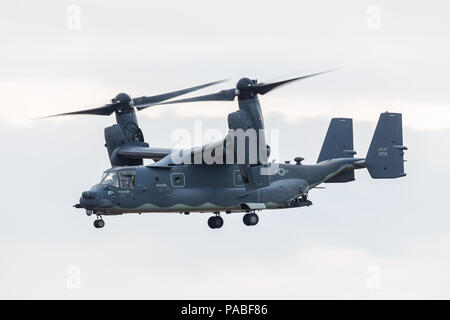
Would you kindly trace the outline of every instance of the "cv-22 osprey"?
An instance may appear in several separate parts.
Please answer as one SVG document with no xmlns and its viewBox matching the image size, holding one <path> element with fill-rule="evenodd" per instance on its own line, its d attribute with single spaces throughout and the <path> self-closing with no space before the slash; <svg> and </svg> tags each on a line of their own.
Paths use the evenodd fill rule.
<svg viewBox="0 0 450 320">
<path fill-rule="evenodd" d="M 91 115 L 109 115 L 115 113 L 117 123 L 105 129 L 104 134 L 111 167 L 105 171 L 99 183 L 83 193 L 75 207 L 85 209 L 88 216 L 94 214 L 97 218 L 94 223 L 95 228 L 103 228 L 105 223 L 102 217 L 127 213 L 172 212 L 189 214 L 190 212 L 211 213 L 208 222 L 209 228 L 220 229 L 224 223 L 221 213 L 242 212 L 244 225 L 253 226 L 260 220 L 256 212 L 266 209 L 282 209 L 309 206 L 313 203 L 308 198 L 308 192 L 322 183 L 343 183 L 355 180 L 354 169 L 367 168 L 372 178 L 396 178 L 405 176 L 403 157 L 405 148 L 402 137 L 402 114 L 386 112 L 381 114 L 367 154 L 365 158 L 354 158 L 352 118 L 332 118 L 316 164 L 308 165 L 302 164 L 303 158 L 297 157 L 294 164 L 269 162 L 270 147 L 265 143 L 264 121 L 258 95 L 263 95 L 282 85 L 320 74 L 319 73 L 277 82 L 262 83 L 246 78 L 240 79 L 235 88 L 197 97 L 178 100 L 169 100 L 181 95 L 218 83 L 216 82 L 156 96 L 135 98 L 123 93 L 117 95 L 110 104 L 97 108 L 56 115 L 86 114 Z M 183 150 L 150 147 L 145 141 L 136 117 L 136 112 L 155 105 L 204 101 L 232 101 L 238 99 L 238 110 L 228 115 L 229 132 L 223 140 L 195 148 Z M 144 166 L 143 159 L 153 159 L 153 163 Z"/>
</svg>

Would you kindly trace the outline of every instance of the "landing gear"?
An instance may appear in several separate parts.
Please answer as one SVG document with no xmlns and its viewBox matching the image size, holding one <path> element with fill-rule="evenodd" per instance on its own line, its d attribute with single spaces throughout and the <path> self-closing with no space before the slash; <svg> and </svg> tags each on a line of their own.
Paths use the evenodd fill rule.
<svg viewBox="0 0 450 320">
<path fill-rule="evenodd" d="M 208 226 L 213 229 L 218 229 L 222 227 L 224 223 L 224 222 L 223 218 L 218 215 L 218 213 L 216 213 L 216 216 L 213 216 L 208 219 Z"/>
<path fill-rule="evenodd" d="M 257 224 L 259 220 L 259 218 L 257 214 L 253 212 L 252 213 L 248 213 L 243 216 L 243 221 L 246 226 L 253 226 Z"/>
<path fill-rule="evenodd" d="M 288 206 L 289 208 L 300 207 L 309 206 L 313 204 L 309 199 L 308 201 L 308 196 L 307 194 L 303 194 L 302 196 L 291 201 Z"/>
<path fill-rule="evenodd" d="M 101 228 L 103 228 L 105 226 L 105 222 L 104 221 L 101 217 L 102 216 L 98 216 L 97 220 L 94 221 L 94 227 L 98 229 Z"/>
</svg>

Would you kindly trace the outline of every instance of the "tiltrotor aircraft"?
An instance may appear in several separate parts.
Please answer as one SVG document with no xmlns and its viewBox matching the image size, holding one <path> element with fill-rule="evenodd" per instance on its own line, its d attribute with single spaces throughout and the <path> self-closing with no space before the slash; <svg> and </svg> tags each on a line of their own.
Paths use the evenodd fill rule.
<svg viewBox="0 0 450 320">
<path fill-rule="evenodd" d="M 192 212 L 208 212 L 213 214 L 208 220 L 209 227 L 214 229 L 221 228 L 225 222 L 219 213 L 244 212 L 243 221 L 246 226 L 254 226 L 260 221 L 256 212 L 265 209 L 277 209 L 294 208 L 313 205 L 308 198 L 308 192 L 322 183 L 343 183 L 355 180 L 354 169 L 367 168 L 372 178 L 396 178 L 405 176 L 403 154 L 406 149 L 402 140 L 402 114 L 385 112 L 381 114 L 367 154 L 365 158 L 354 158 L 352 118 L 332 118 L 316 164 L 304 165 L 301 157 L 295 158 L 295 164 L 269 162 L 270 147 L 265 143 L 264 122 L 258 95 L 263 95 L 284 84 L 321 74 L 317 73 L 283 81 L 262 83 L 246 78 L 240 79 L 235 88 L 212 94 L 179 100 L 168 100 L 179 96 L 218 83 L 214 82 L 187 89 L 150 97 L 131 98 L 123 93 L 117 95 L 110 104 L 97 108 L 56 115 L 88 114 L 107 115 L 115 114 L 117 123 L 104 130 L 106 145 L 112 168 L 105 171 L 100 182 L 89 190 L 84 192 L 75 207 L 85 209 L 87 214 L 98 216 L 93 225 L 97 228 L 104 228 L 103 216 L 150 212 L 176 212 L 188 214 Z M 164 148 L 152 148 L 145 141 L 136 117 L 136 112 L 155 105 L 201 101 L 233 101 L 237 96 L 239 109 L 228 115 L 229 132 L 223 140 L 195 148 L 183 150 Z M 152 164 L 144 165 L 143 159 L 154 159 Z"/>
</svg>

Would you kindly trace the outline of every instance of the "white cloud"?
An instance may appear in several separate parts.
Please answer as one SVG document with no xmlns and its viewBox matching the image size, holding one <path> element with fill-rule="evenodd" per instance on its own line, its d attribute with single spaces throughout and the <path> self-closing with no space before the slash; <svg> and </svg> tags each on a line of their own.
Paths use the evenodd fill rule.
<svg viewBox="0 0 450 320">
<path fill-rule="evenodd" d="M 275 115 L 281 115 L 286 122 L 298 122 L 317 117 L 351 117 L 356 121 L 377 123 L 379 114 L 386 111 L 403 113 L 403 125 L 418 130 L 438 130 L 450 127 L 450 105 L 431 102 L 422 103 L 411 101 L 406 101 L 383 99 L 344 99 L 340 98 L 332 99 L 308 97 L 290 98 L 264 97 L 260 100 L 265 118 Z M 236 111 L 238 107 L 236 102 L 207 102 L 153 107 L 140 115 L 150 118 L 162 118 L 174 113 L 177 117 L 206 119 L 211 118 L 223 118 L 225 126 L 228 113 Z M 270 122 L 265 123 L 270 127 Z"/>
<path fill-rule="evenodd" d="M 0 265 L 3 274 L 10 275 L 3 278 L 0 296 L 24 298 L 50 297 L 67 298 L 162 298 L 189 299 L 283 299 L 322 298 L 329 299 L 372 298 L 376 299 L 395 298 L 450 298 L 450 276 L 447 271 L 450 266 L 450 257 L 445 247 L 436 243 L 450 243 L 448 238 L 440 238 L 423 244 L 413 243 L 401 256 L 376 255 L 361 249 L 346 248 L 327 244 L 308 246 L 296 245 L 288 256 L 273 259 L 273 253 L 253 259 L 233 257 L 227 253 L 221 258 L 215 259 L 209 254 L 200 255 L 193 249 L 191 259 L 199 258 L 198 266 L 192 261 L 183 265 L 185 255 L 172 265 L 167 261 L 166 252 L 147 246 L 145 252 L 131 249 L 129 241 L 114 244 L 114 249 L 101 245 L 85 250 L 83 256 L 56 246 L 58 261 L 53 259 L 57 256 L 47 251 L 35 252 L 25 259 L 4 260 Z M 81 290 L 71 291 L 66 289 L 66 267 L 75 262 L 80 270 Z M 373 265 L 378 272 L 378 286 L 367 285 L 373 275 Z M 51 268 L 43 261 L 55 261 Z M 15 274 L 21 274 L 21 281 L 17 281 Z M 167 268 L 161 266 L 162 261 L 169 264 Z M 11 256 L 6 249 L 5 258 Z M 169 249 L 177 244 L 169 243 Z M 233 248 L 238 246 L 233 243 L 229 243 Z M 31 268 L 30 261 L 36 261 Z M 250 250 L 245 247 L 241 250 Z"/>
<path fill-rule="evenodd" d="M 296 98 L 289 90 L 289 97 L 283 97 L 283 92 L 278 91 L 269 96 L 260 98 L 263 111 L 266 118 L 272 115 L 281 115 L 287 122 L 296 122 L 315 117 L 353 117 L 355 121 L 377 122 L 379 113 L 387 111 L 403 113 L 404 125 L 419 130 L 438 130 L 450 127 L 450 105 L 433 102 L 420 102 L 385 99 L 337 98 L 332 97 L 328 98 L 302 95 Z M 0 89 L 2 93 L 2 106 L 0 110 L 0 118 L 11 124 L 20 126 L 30 124 L 30 119 L 43 116 L 95 107 L 108 103 L 121 90 L 93 83 L 78 81 L 51 81 L 44 79 L 40 81 L 20 80 L 5 82 L 0 82 Z M 217 118 L 223 118 L 225 128 L 228 113 L 234 112 L 238 107 L 238 102 L 209 102 L 174 105 L 156 106 L 139 113 L 138 117 L 157 119 L 172 115 L 183 118 L 196 118 L 200 119 Z M 63 121 L 68 119 L 59 118 Z"/>
<path fill-rule="evenodd" d="M 379 114 L 386 111 L 393 112 L 398 112 L 403 114 L 403 124 L 413 129 L 420 130 L 438 130 L 450 127 L 450 104 L 446 105 L 432 102 L 419 102 L 384 99 L 372 99 L 374 100 L 356 98 L 354 99 L 347 99 L 299 98 L 298 101 L 285 99 L 276 100 L 276 98 L 264 108 L 265 114 L 279 114 L 283 116 L 285 120 L 293 122 L 312 117 L 350 117 L 357 121 L 377 122 Z"/>
<path fill-rule="evenodd" d="M 154 2 L 107 3 L 81 1 L 81 30 L 67 30 L 67 4 L 55 1 L 5 5 L 0 14 L 2 40 L 0 86 L 0 129 L 4 148 L 10 156 L 1 158 L 4 169 L 1 193 L 3 197 L 0 230 L 0 297 L 67 298 L 351 298 L 450 298 L 450 266 L 446 184 L 448 149 L 442 146 L 448 139 L 450 126 L 449 55 L 447 3 L 431 6 L 424 3 L 381 1 L 382 27 L 377 31 L 366 29 L 366 4 L 351 0 L 345 7 L 336 2 L 287 1 L 280 4 L 234 1 L 219 4 L 206 1 L 198 2 Z M 264 81 L 287 75 L 298 75 L 338 67 L 340 71 L 291 85 L 260 98 L 268 129 L 280 127 L 282 152 L 286 160 L 300 155 L 313 162 L 322 142 L 329 117 L 352 117 L 359 127 L 355 131 L 355 149 L 364 155 L 380 111 L 403 112 L 407 150 L 407 177 L 393 181 L 370 180 L 367 173 L 358 172 L 355 183 L 332 185 L 313 194 L 314 207 L 262 213 L 259 226 L 251 230 L 243 226 L 240 215 L 227 215 L 225 228 L 216 233 L 206 227 L 206 215 L 153 215 L 108 217 L 105 230 L 95 230 L 83 212 L 70 207 L 109 164 L 103 144 L 103 128 L 115 121 L 112 117 L 28 121 L 32 118 L 104 105 L 120 91 L 135 96 L 157 94 L 227 77 L 235 80 L 194 94 L 232 88 L 240 77 L 247 76 Z M 147 140 L 152 146 L 169 146 L 171 130 L 182 127 L 193 129 L 193 120 L 203 120 L 204 129 L 215 127 L 225 132 L 227 114 L 237 109 L 237 101 L 160 106 L 138 113 Z M 81 267 L 81 290 L 67 291 L 67 267 L 73 265 Z M 373 264 L 381 269 L 381 290 L 367 290 L 367 268 Z M 258 14 L 250 19 L 248 13 L 258 3 Z"/>
<path fill-rule="evenodd" d="M 14 80 L 6 82 L 0 82 L 0 90 L 2 93 L 2 105 L 0 108 L 0 119 L 6 121 L 11 124 L 21 126 L 30 124 L 33 118 L 47 116 L 55 114 L 96 107 L 108 103 L 108 99 L 115 97 L 112 90 L 101 85 L 79 81 L 60 81 L 43 79 L 39 81 L 33 80 Z"/>
</svg>

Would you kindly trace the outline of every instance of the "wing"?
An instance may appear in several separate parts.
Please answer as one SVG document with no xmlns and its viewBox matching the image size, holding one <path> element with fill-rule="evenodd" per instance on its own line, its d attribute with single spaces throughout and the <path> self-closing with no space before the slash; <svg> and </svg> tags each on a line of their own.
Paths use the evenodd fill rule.
<svg viewBox="0 0 450 320">
<path fill-rule="evenodd" d="M 152 148 L 148 147 L 130 146 L 123 146 L 117 151 L 117 155 L 121 157 L 135 159 L 153 159 L 154 161 L 158 161 L 162 159 L 173 152 L 175 150 L 168 148 Z"/>
</svg>

